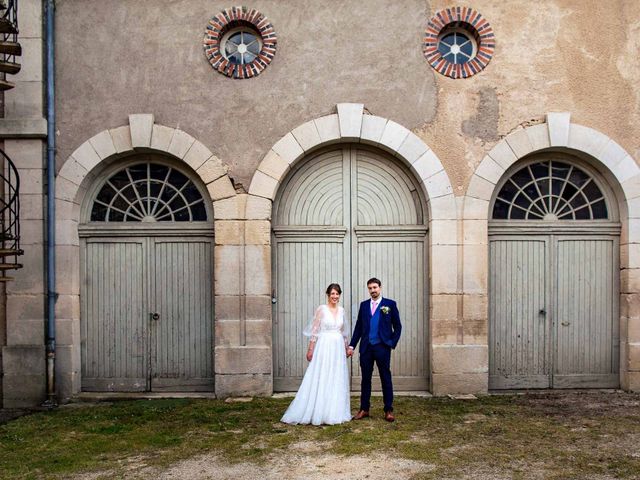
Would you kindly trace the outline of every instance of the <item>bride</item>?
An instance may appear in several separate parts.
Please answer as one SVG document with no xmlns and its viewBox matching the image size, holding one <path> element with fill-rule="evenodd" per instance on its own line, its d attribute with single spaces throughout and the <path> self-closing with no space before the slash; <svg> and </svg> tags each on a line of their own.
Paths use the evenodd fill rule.
<svg viewBox="0 0 640 480">
<path fill-rule="evenodd" d="M 311 338 L 306 356 L 310 363 L 294 399 L 282 418 L 282 422 L 292 424 L 337 424 L 351 420 L 349 375 L 347 364 L 347 334 L 344 322 L 344 309 L 338 305 L 342 291 L 340 285 L 333 283 L 326 288 L 327 304 L 317 307 L 311 326 L 303 333 Z"/>
</svg>

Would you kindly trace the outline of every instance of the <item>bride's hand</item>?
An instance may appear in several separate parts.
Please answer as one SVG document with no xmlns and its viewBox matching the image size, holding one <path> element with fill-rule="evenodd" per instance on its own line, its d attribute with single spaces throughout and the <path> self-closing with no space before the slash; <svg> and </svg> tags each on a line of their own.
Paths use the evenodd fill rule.
<svg viewBox="0 0 640 480">
<path fill-rule="evenodd" d="M 308 350 L 306 356 L 307 361 L 311 361 L 313 357 L 313 350 Z"/>
</svg>

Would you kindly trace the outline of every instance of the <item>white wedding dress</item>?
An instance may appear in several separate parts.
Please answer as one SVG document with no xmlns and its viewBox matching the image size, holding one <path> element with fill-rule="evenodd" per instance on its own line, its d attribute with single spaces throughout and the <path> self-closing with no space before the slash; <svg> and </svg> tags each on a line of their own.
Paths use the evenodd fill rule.
<svg viewBox="0 0 640 480">
<path fill-rule="evenodd" d="M 344 309 L 339 307 L 335 319 L 327 305 L 322 305 L 317 308 L 310 330 L 304 333 L 316 339 L 313 356 L 294 399 L 282 418 L 282 422 L 292 424 L 336 424 L 351 421 L 349 375 L 345 348 L 347 335 L 344 323 Z"/>
</svg>

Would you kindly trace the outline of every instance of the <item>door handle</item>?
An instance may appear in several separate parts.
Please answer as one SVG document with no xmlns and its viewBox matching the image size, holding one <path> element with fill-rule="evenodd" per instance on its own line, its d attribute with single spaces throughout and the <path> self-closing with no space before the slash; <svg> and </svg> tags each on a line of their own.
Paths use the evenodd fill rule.
<svg viewBox="0 0 640 480">
<path fill-rule="evenodd" d="M 570 322 L 561 322 L 561 325 L 566 327 L 567 326 L 571 325 L 570 324 Z"/>
<path fill-rule="evenodd" d="M 544 309 L 540 309 L 539 312 L 540 315 L 546 315 L 546 310 Z"/>
<path fill-rule="evenodd" d="M 155 321 L 158 321 L 160 317 L 161 316 L 157 313 L 151 313 L 150 316 L 151 314 L 151 319 Z"/>
</svg>

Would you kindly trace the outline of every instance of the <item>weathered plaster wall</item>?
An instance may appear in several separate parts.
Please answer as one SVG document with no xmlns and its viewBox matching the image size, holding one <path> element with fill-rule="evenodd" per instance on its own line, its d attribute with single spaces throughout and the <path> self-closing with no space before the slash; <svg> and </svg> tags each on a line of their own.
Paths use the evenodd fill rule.
<svg viewBox="0 0 640 480">
<path fill-rule="evenodd" d="M 474 169 L 495 143 L 517 127 L 543 122 L 546 111 L 569 111 L 573 122 L 591 127 L 613 138 L 639 161 L 640 107 L 640 90 L 637 80 L 640 70 L 640 40 L 640 2 L 633 0 L 606 1 L 588 0 L 547 0 L 540 2 L 519 1 L 499 2 L 483 0 L 473 2 L 473 7 L 490 21 L 496 36 L 496 51 L 490 64 L 482 73 L 466 80 L 454 80 L 437 75 L 438 105 L 436 119 L 426 122 L 417 132 L 438 155 L 448 172 L 457 196 L 465 191 Z M 437 11 L 455 3 L 438 0 L 430 3 L 432 10 Z M 494 131 L 496 112 L 498 117 L 497 127 Z"/>
<path fill-rule="evenodd" d="M 231 80 L 211 70 L 200 45 L 208 18 L 234 3 L 199 0 L 160 0 L 105 2 L 97 0 L 58 0 L 57 19 L 59 162 L 81 143 L 106 127 L 123 124 L 131 112 L 152 112 L 159 123 L 183 129 L 198 138 L 230 167 L 230 176 L 246 188 L 257 165 L 270 147 L 285 133 L 308 120 L 327 114 L 340 102 L 361 102 L 373 114 L 392 119 L 418 133 L 442 160 L 458 195 L 463 195 L 474 168 L 495 143 L 519 125 L 541 122 L 548 111 L 571 111 L 574 122 L 587 125 L 609 135 L 638 158 L 640 131 L 640 88 L 635 84 L 640 72 L 640 3 L 634 0 L 546 0 L 542 2 L 478 0 L 472 6 L 491 22 L 498 42 L 493 60 L 482 73 L 466 80 L 453 80 L 436 74 L 421 56 L 421 34 L 429 16 L 439 9 L 456 4 L 448 1 L 401 1 L 255 1 L 247 5 L 267 15 L 278 33 L 278 52 L 272 65 L 261 75 L 248 81 Z"/>
<path fill-rule="evenodd" d="M 278 49 L 274 62 L 258 77 L 248 80 L 232 80 L 214 71 L 203 53 L 202 40 L 208 19 L 236 2 L 194 0 L 122 0 L 114 3 L 97 0 L 58 0 L 57 5 L 57 68 L 59 149 L 58 160 L 62 161 L 84 141 L 105 128 L 125 124 L 129 113 L 154 113 L 157 123 L 182 129 L 198 139 L 230 166 L 230 176 L 247 188 L 258 163 L 283 134 L 311 119 L 333 112 L 338 102 L 360 102 L 377 115 L 392 119 L 411 129 L 434 120 L 436 105 L 435 73 L 422 57 L 421 39 L 428 8 L 424 1 L 389 2 L 385 0 L 359 1 L 254 1 L 247 5 L 260 11 L 270 19 L 278 36 Z"/>
</svg>

